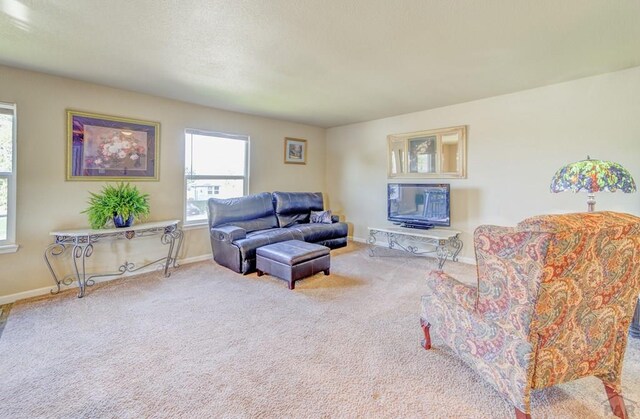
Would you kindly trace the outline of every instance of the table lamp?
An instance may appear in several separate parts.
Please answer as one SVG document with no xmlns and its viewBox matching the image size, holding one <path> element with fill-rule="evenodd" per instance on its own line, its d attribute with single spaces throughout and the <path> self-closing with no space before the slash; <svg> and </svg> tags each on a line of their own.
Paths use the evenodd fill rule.
<svg viewBox="0 0 640 419">
<path fill-rule="evenodd" d="M 550 186 L 550 190 L 555 193 L 565 191 L 569 191 L 578 192 L 584 189 L 588 194 L 588 212 L 593 212 L 595 209 L 595 192 L 606 191 L 614 192 L 620 190 L 626 193 L 636 192 L 636 185 L 631 175 L 624 167 L 617 163 L 608 161 L 599 160 L 595 160 L 587 156 L 587 159 L 568 164 L 559 169 L 554 175 Z"/>
</svg>

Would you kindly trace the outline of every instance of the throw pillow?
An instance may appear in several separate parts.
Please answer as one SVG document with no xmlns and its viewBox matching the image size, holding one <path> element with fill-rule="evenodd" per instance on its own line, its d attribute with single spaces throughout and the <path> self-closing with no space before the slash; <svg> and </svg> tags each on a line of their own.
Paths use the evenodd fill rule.
<svg viewBox="0 0 640 419">
<path fill-rule="evenodd" d="M 332 218 L 331 210 L 328 210 L 324 211 L 311 211 L 310 216 L 310 223 L 319 223 L 330 224 L 332 223 L 331 216 Z"/>
</svg>

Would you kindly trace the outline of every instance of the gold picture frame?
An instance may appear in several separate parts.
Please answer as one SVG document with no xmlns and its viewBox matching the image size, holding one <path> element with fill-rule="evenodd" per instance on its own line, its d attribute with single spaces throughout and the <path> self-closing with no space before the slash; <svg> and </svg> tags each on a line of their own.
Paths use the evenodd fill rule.
<svg viewBox="0 0 640 419">
<path fill-rule="evenodd" d="M 307 145 L 307 141 L 304 139 L 292 138 L 286 137 L 284 140 L 284 164 L 306 164 Z"/>
<path fill-rule="evenodd" d="M 67 127 L 66 180 L 95 181 L 159 181 L 159 149 L 160 123 L 149 121 L 70 110 L 67 110 Z"/>
</svg>

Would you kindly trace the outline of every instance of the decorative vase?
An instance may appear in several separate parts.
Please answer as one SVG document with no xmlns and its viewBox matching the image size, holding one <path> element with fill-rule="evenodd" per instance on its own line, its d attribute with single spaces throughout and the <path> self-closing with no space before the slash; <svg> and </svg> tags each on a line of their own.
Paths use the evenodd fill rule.
<svg viewBox="0 0 640 419">
<path fill-rule="evenodd" d="M 127 221 L 123 219 L 122 215 L 115 215 L 113 219 L 115 227 L 118 228 L 130 227 L 133 223 L 134 217 L 132 213 L 128 218 Z"/>
</svg>

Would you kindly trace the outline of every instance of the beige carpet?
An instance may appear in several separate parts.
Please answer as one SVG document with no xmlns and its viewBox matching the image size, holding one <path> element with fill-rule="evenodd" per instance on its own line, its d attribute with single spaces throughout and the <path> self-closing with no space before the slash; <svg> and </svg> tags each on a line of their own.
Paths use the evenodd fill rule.
<svg viewBox="0 0 640 419">
<path fill-rule="evenodd" d="M 419 315 L 424 273 L 435 265 L 434 259 L 397 257 L 369 257 L 365 246 L 353 244 L 332 253 L 332 276 L 319 275 L 297 283 L 295 291 L 288 291 L 285 282 L 270 277 L 240 276 L 209 261 L 185 266 L 166 279 L 157 274 L 119 280 L 90 288 L 85 299 L 75 299 L 75 291 L 40 300 L 14 304 L 0 342 L 0 418 L 139 418 L 143 417 L 314 418 L 513 418 L 513 409 L 469 369 L 434 339 L 435 349 L 427 352 L 420 347 Z M 590 378 L 533 393 L 533 418 L 590 418 L 611 417 L 600 381 Z M 627 352 L 623 383 L 632 417 L 640 417 L 640 341 L 632 339 Z M 475 274 L 471 266 L 447 262 L 446 271 L 469 278 Z"/>
</svg>

